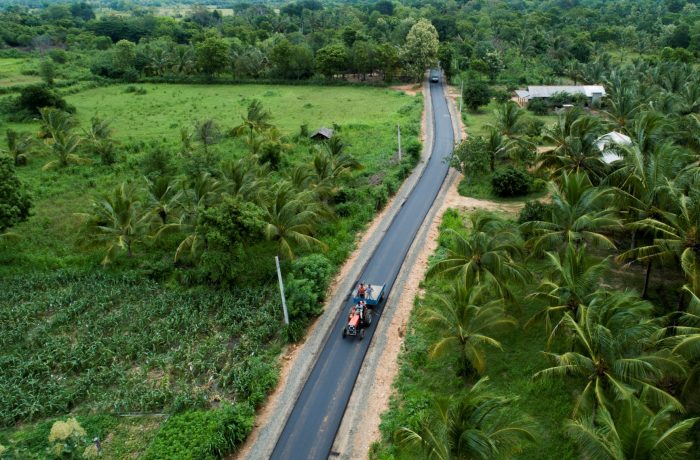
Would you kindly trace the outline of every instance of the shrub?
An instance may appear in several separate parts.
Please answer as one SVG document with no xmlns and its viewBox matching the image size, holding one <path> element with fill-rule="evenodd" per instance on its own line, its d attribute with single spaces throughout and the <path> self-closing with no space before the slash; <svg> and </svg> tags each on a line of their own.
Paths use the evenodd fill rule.
<svg viewBox="0 0 700 460">
<path fill-rule="evenodd" d="M 511 167 L 508 167 L 504 169 L 496 171 L 492 177 L 492 187 L 495 194 L 500 197 L 510 197 L 521 196 L 527 194 L 530 188 L 532 181 L 532 177 L 525 171 Z"/>
<path fill-rule="evenodd" d="M 321 313 L 320 302 L 322 295 L 313 281 L 305 278 L 297 278 L 292 274 L 287 277 L 285 284 L 285 292 L 287 299 L 288 311 L 290 319 L 302 319 L 306 320 Z"/>
<path fill-rule="evenodd" d="M 151 179 L 159 177 L 167 177 L 171 176 L 177 171 L 173 161 L 171 152 L 161 146 L 157 146 L 148 151 L 141 162 L 141 166 L 145 175 Z"/>
<path fill-rule="evenodd" d="M 506 103 L 511 100 L 511 92 L 506 91 L 502 90 L 496 90 L 498 91 L 494 91 L 493 96 L 496 101 L 500 104 L 502 104 Z"/>
<path fill-rule="evenodd" d="M 536 98 L 529 101 L 527 105 L 527 109 L 537 115 L 546 115 L 549 110 L 549 105 L 545 100 L 540 98 Z"/>
<path fill-rule="evenodd" d="M 25 220 L 29 217 L 32 203 L 30 198 L 16 174 L 13 159 L 7 156 L 0 156 L 0 234 L 4 230 L 16 224 Z"/>
<path fill-rule="evenodd" d="M 552 206 L 549 204 L 536 200 L 526 201 L 524 208 L 520 212 L 518 218 L 518 223 L 522 224 L 527 222 L 536 221 L 549 221 L 551 216 Z"/>
<path fill-rule="evenodd" d="M 65 50 L 59 49 L 55 48 L 57 49 L 52 49 L 48 54 L 51 59 L 55 62 L 59 64 L 63 64 L 66 63 L 67 59 L 67 54 Z"/>
<path fill-rule="evenodd" d="M 293 261 L 292 266 L 293 272 L 301 278 L 305 278 L 315 283 L 320 292 L 325 292 L 334 270 L 333 266 L 326 256 L 322 254 L 312 254 L 307 256 L 301 257 Z"/>
<path fill-rule="evenodd" d="M 405 150 L 407 155 L 416 163 L 420 160 L 422 148 L 422 145 L 420 141 L 414 138 L 409 140 L 405 146 Z"/>
<path fill-rule="evenodd" d="M 53 91 L 45 84 L 29 85 L 22 89 L 19 96 L 15 101 L 14 106 L 15 114 L 12 114 L 14 118 L 29 118 L 41 115 L 39 109 L 47 107 L 51 107 L 71 113 L 75 113 L 75 108 L 67 104 L 65 100 Z"/>
<path fill-rule="evenodd" d="M 489 103 L 491 95 L 491 91 L 486 83 L 480 80 L 470 80 L 465 86 L 463 90 L 463 96 L 464 104 L 472 111 L 477 111 L 478 108 Z"/>
<path fill-rule="evenodd" d="M 219 409 L 206 411 L 190 411 L 171 416 L 164 424 L 143 456 L 143 460 L 158 459 L 182 460 L 189 459 L 214 459 L 223 457 L 231 452 L 244 441 L 253 426 L 254 414 L 250 405 L 243 404 L 226 405 Z"/>
</svg>

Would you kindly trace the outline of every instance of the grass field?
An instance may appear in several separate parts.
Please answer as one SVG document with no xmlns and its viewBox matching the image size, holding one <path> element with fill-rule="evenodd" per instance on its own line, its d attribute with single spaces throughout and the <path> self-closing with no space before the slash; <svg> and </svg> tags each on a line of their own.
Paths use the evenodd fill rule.
<svg viewBox="0 0 700 460">
<path fill-rule="evenodd" d="M 41 147 L 30 158 L 29 165 L 18 169 L 19 177 L 27 183 L 34 197 L 34 217 L 15 229 L 24 235 L 16 254 L 0 256 L 6 262 L 5 269 L 22 265 L 28 270 L 47 270 L 94 263 L 75 247 L 80 241 L 76 234 L 77 224 L 74 213 L 87 211 L 92 198 L 102 191 L 109 190 L 125 179 L 140 179 L 139 165 L 147 142 L 161 142 L 176 150 L 180 137 L 180 127 L 192 128 L 196 120 L 214 119 L 223 132 L 239 124 L 246 107 L 253 98 L 259 98 L 273 114 L 272 123 L 280 127 L 284 134 L 296 135 L 302 123 L 308 123 L 310 131 L 322 126 L 340 125 L 339 135 L 348 146 L 348 152 L 357 158 L 365 167 L 360 173 L 370 175 L 386 169 L 389 160 L 396 150 L 395 126 L 400 122 L 405 140 L 418 135 L 422 98 L 410 96 L 398 91 L 371 88 L 243 85 L 239 86 L 211 85 L 150 85 L 135 85 L 146 88 L 146 94 L 124 93 L 125 84 L 88 90 L 68 97 L 68 101 L 76 106 L 81 126 L 85 127 L 96 113 L 111 121 L 115 136 L 124 148 L 131 146 L 129 153 L 123 153 L 119 163 L 111 167 L 101 165 L 98 158 L 90 165 L 76 166 L 54 171 L 42 171 L 42 166 L 52 159 Z M 242 141 L 224 136 L 212 149 L 222 159 L 241 157 L 247 149 Z M 287 163 L 292 164 L 307 160 L 309 155 L 307 146 L 291 150 Z M 13 124 L 7 125 L 19 131 L 35 133 L 38 129 L 38 123 Z"/>
<path fill-rule="evenodd" d="M 41 81 L 39 77 L 34 75 L 24 75 L 23 72 L 30 70 L 36 70 L 37 64 L 35 59 L 31 58 L 0 58 L 0 87 L 5 87 L 17 85 L 21 85 L 35 83 Z"/>
</svg>

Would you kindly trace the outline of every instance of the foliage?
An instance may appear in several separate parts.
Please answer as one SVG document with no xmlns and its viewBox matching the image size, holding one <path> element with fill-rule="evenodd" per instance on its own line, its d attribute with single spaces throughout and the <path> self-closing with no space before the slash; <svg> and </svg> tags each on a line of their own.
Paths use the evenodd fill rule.
<svg viewBox="0 0 700 460">
<path fill-rule="evenodd" d="M 436 65 L 439 45 L 438 34 L 433 25 L 428 21 L 422 19 L 415 23 L 408 32 L 405 43 L 400 55 L 407 73 L 416 81 L 422 80 L 425 70 Z"/>
<path fill-rule="evenodd" d="M 55 458 L 61 459 L 64 458 L 82 458 L 83 447 L 86 442 L 85 438 L 87 433 L 75 418 L 70 418 L 65 421 L 57 421 L 52 425 L 48 440 L 51 445 L 50 454 Z"/>
<path fill-rule="evenodd" d="M 503 197 L 525 196 L 529 191 L 533 181 L 531 176 L 525 171 L 510 166 L 506 168 L 498 170 L 493 174 L 491 181 L 494 193 L 498 196 Z"/>
<path fill-rule="evenodd" d="M 464 103 L 468 109 L 474 112 L 478 110 L 480 107 L 489 103 L 491 96 L 491 92 L 487 84 L 480 80 L 470 80 L 464 87 L 462 95 Z"/>
<path fill-rule="evenodd" d="M 522 417 L 508 419 L 505 415 L 506 408 L 511 401 L 491 394 L 488 387 L 488 378 L 483 378 L 477 382 L 464 394 L 450 400 L 440 400 L 435 402 L 435 409 L 430 417 L 423 418 L 418 429 L 403 428 L 399 435 L 403 443 L 418 446 L 424 451 L 426 458 L 446 459 L 455 458 L 496 458 L 502 455 L 508 456 L 520 451 L 523 444 L 536 440 L 531 422 Z"/>
<path fill-rule="evenodd" d="M 31 420 L 50 415 L 67 413 L 69 407 L 119 413 L 162 411 L 210 379 L 218 384 L 204 389 L 208 397 L 247 400 L 254 395 L 256 405 L 276 381 L 275 341 L 278 336 L 280 319 L 279 293 L 274 287 L 236 288 L 229 290 L 202 289 L 185 291 L 159 285 L 138 272 L 112 274 L 100 271 L 85 274 L 59 271 L 54 274 L 4 277 L 11 289 L 3 289 L 0 295 L 0 305 L 16 305 L 11 317 L 0 325 L 0 345 L 3 349 L 1 385 L 8 390 L 0 400 L 0 421 L 5 427 L 19 420 Z M 259 372 L 251 373 L 254 367 L 274 376 L 272 380 Z M 50 369 L 42 364 L 48 358 L 54 363 Z M 30 332 L 36 327 L 43 331 L 38 336 Z M 66 342 L 69 332 L 74 343 Z"/>
<path fill-rule="evenodd" d="M 224 404 L 221 408 L 208 411 L 189 411 L 171 416 L 162 427 L 156 437 L 143 455 L 143 459 L 159 459 L 163 458 L 178 459 L 211 459 L 222 458 L 233 451 L 236 447 L 240 446 L 253 426 L 254 413 L 250 406 L 243 404 Z"/>
<path fill-rule="evenodd" d="M 27 118 L 39 116 L 42 108 L 49 107 L 64 111 L 75 112 L 74 108 L 68 105 L 64 99 L 46 85 L 31 85 L 22 89 L 14 104 L 13 110 L 17 112 L 12 116 L 15 118 Z"/>
<path fill-rule="evenodd" d="M 470 136 L 461 142 L 454 151 L 452 158 L 452 166 L 469 178 L 479 176 L 490 172 L 491 156 L 486 142 L 481 136 Z"/>
<path fill-rule="evenodd" d="M 17 224 L 29 218 L 32 201 L 25 187 L 17 176 L 12 158 L 0 155 L 0 233 Z"/>
<path fill-rule="evenodd" d="M 519 211 L 517 222 L 520 224 L 533 221 L 547 221 L 551 211 L 551 206 L 547 203 L 537 200 L 526 201 L 524 207 Z"/>
</svg>

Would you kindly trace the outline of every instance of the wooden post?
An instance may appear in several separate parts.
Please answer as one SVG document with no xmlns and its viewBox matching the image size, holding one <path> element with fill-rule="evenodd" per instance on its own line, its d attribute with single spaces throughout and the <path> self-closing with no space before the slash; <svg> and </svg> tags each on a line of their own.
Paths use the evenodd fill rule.
<svg viewBox="0 0 700 460">
<path fill-rule="evenodd" d="M 276 266 L 277 272 L 280 291 L 282 302 L 284 317 L 285 324 L 288 325 L 289 323 L 288 313 L 286 303 L 283 281 L 281 273 L 279 261 L 279 257 L 275 255 Z"/>
</svg>

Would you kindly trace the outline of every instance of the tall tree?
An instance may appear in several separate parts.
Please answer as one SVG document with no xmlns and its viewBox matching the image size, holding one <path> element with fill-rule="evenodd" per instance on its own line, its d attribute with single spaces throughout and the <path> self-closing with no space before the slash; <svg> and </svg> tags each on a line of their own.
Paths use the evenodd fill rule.
<svg viewBox="0 0 700 460">
<path fill-rule="evenodd" d="M 266 212 L 264 219 L 266 223 L 265 233 L 268 240 L 278 242 L 278 255 L 290 259 L 294 258 L 294 247 L 326 249 L 326 244 L 312 236 L 315 232 L 324 215 L 324 211 L 312 191 L 297 191 L 288 183 L 282 182 L 276 186 L 265 208 Z"/>
<path fill-rule="evenodd" d="M 566 340 L 565 346 L 572 351 L 560 353 L 545 352 L 545 356 L 554 365 L 536 373 L 533 378 L 562 378 L 566 376 L 576 377 L 583 386 L 574 409 L 574 416 L 582 410 L 595 410 L 601 407 L 611 410 L 613 400 L 624 400 L 642 396 L 654 407 L 670 405 L 679 410 L 683 408 L 679 401 L 659 386 L 663 377 L 685 375 L 683 360 L 667 351 L 652 351 L 659 328 L 655 323 L 648 320 L 652 305 L 639 299 L 632 294 L 619 292 L 599 292 L 587 305 L 579 310 L 578 319 L 566 312 L 559 324 L 552 332 L 548 342 L 551 346 L 560 335 Z"/>
<path fill-rule="evenodd" d="M 409 75 L 416 81 L 421 81 L 427 69 L 436 65 L 437 61 L 439 45 L 438 34 L 434 26 L 427 19 L 422 19 L 413 25 L 409 31 L 404 45 L 401 50 L 400 56 L 404 66 Z"/>
<path fill-rule="evenodd" d="M 223 71 L 228 67 L 229 55 L 229 46 L 222 38 L 215 36 L 210 36 L 195 46 L 197 63 L 202 72 L 210 78 Z"/>
</svg>

